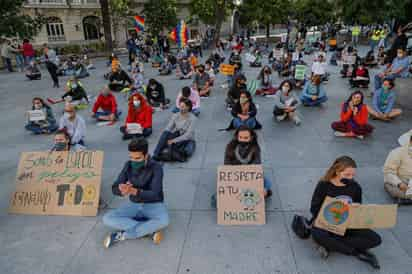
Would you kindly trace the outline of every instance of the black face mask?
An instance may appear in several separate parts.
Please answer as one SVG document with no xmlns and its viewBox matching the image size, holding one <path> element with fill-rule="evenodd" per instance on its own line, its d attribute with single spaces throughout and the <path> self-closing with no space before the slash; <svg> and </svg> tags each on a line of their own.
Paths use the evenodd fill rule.
<svg viewBox="0 0 412 274">
<path fill-rule="evenodd" d="M 252 143 L 248 142 L 240 142 L 238 143 L 240 147 L 244 148 L 250 145 Z"/>
<path fill-rule="evenodd" d="M 342 178 L 340 181 L 342 184 L 347 185 L 354 183 L 355 183 L 355 180 L 352 179 Z"/>
</svg>

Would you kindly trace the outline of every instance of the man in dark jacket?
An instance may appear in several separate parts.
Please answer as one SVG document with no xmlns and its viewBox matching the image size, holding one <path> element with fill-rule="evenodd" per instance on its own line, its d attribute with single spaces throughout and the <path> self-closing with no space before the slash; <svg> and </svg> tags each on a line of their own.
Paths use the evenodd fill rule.
<svg viewBox="0 0 412 274">
<path fill-rule="evenodd" d="M 153 242 L 158 245 L 162 239 L 162 235 L 161 230 L 167 227 L 169 223 L 169 219 L 167 209 L 163 202 L 164 199 L 162 182 L 163 178 L 163 169 L 161 165 L 155 161 L 151 160 L 148 151 L 148 144 L 146 140 L 142 139 L 133 139 L 128 146 L 130 160 L 126 162 L 117 179 L 112 186 L 112 191 L 114 195 L 128 197 L 128 201 L 118 208 L 106 213 L 103 218 L 103 223 L 107 226 L 118 230 L 107 235 L 104 241 L 104 245 L 107 249 L 115 243 L 123 240 L 140 238 L 148 235 L 152 236 Z"/>
</svg>

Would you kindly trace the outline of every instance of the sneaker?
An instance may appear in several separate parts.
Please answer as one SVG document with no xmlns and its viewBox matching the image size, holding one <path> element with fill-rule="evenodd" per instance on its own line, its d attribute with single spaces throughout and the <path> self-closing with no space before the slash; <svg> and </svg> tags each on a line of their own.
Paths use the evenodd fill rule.
<svg viewBox="0 0 412 274">
<path fill-rule="evenodd" d="M 358 140 L 363 140 L 364 138 L 364 136 L 362 135 L 356 135 L 356 138 L 360 139 Z"/>
<path fill-rule="evenodd" d="M 366 262 L 371 265 L 374 269 L 380 269 L 380 266 L 378 260 L 374 254 L 368 251 L 361 251 L 363 252 L 359 252 L 356 256 L 359 260 Z"/>
<path fill-rule="evenodd" d="M 398 198 L 397 200 L 397 204 L 400 205 L 412 205 L 412 199 L 406 198 Z"/>
<path fill-rule="evenodd" d="M 163 235 L 162 231 L 158 231 L 154 233 L 153 232 L 152 239 L 154 244 L 159 245 L 160 243 L 163 239 Z"/>
<path fill-rule="evenodd" d="M 113 232 L 107 235 L 105 239 L 104 238 L 104 243 L 103 243 L 105 248 L 110 248 L 114 243 L 125 240 L 124 235 L 124 233 L 119 231 L 120 232 Z"/>
<path fill-rule="evenodd" d="M 285 120 L 287 115 L 286 114 L 282 114 L 284 115 L 276 116 L 277 121 L 279 122 Z"/>
<path fill-rule="evenodd" d="M 324 247 L 323 246 L 319 246 L 318 249 L 317 249 L 321 257 L 321 258 L 326 259 L 327 259 L 329 255 L 329 251 Z"/>
<path fill-rule="evenodd" d="M 294 120 L 295 125 L 298 126 L 302 123 L 301 122 L 300 118 L 296 115 L 295 115 L 293 120 Z"/>
<path fill-rule="evenodd" d="M 346 137 L 346 134 L 342 132 L 336 131 L 335 130 L 334 135 L 337 137 Z"/>
</svg>

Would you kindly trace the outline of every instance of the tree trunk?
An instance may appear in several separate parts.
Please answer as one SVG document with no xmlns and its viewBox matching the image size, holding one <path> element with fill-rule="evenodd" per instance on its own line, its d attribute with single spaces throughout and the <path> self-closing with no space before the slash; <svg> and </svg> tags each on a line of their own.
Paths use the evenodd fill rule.
<svg viewBox="0 0 412 274">
<path fill-rule="evenodd" d="M 106 48 L 109 52 L 113 51 L 113 44 L 111 28 L 111 21 L 109 7 L 109 0 L 100 0 L 101 9 L 102 17 L 104 32 L 104 36 L 105 40 Z"/>
<path fill-rule="evenodd" d="M 216 6 L 215 14 L 216 16 L 215 29 L 215 33 L 213 42 L 212 49 L 215 49 L 217 43 L 220 39 L 220 34 L 222 25 L 224 20 L 225 14 L 226 0 L 214 0 L 217 1 Z"/>
<path fill-rule="evenodd" d="M 266 36 L 268 42 L 270 35 L 270 25 L 269 22 L 266 26 Z"/>
</svg>

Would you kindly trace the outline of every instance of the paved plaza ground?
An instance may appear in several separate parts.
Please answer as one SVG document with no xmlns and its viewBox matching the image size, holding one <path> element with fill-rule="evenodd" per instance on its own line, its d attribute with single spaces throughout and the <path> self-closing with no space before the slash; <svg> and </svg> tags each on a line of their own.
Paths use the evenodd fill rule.
<svg viewBox="0 0 412 274">
<path fill-rule="evenodd" d="M 382 245 L 374 250 L 382 266 L 381 271 L 375 271 L 368 265 L 353 258 L 334 253 L 326 260 L 321 259 L 312 240 L 300 240 L 291 232 L 290 225 L 294 213 L 308 213 L 312 193 L 319 178 L 337 156 L 348 155 L 354 158 L 359 165 L 357 178 L 363 188 L 364 203 L 391 203 L 383 188 L 382 166 L 389 151 L 397 146 L 397 138 L 412 127 L 412 112 L 405 112 L 401 118 L 391 123 L 370 121 L 377 128 L 372 136 L 362 141 L 355 139 L 337 139 L 330 128 L 331 122 L 338 119 L 340 103 L 351 93 L 347 80 L 339 78 L 337 67 L 329 67 L 332 74 L 326 88 L 329 100 L 322 108 L 301 108 L 303 123 L 299 128 L 290 123 L 275 123 L 272 117 L 273 99 L 260 97 L 254 99 L 259 106 L 258 119 L 264 126 L 258 133 L 263 153 L 265 173 L 273 182 L 273 195 L 267 204 L 267 224 L 263 226 L 241 227 L 225 227 L 216 225 L 216 211 L 210 207 L 210 197 L 216 186 L 216 169 L 223 161 L 225 147 L 234 133 L 217 131 L 227 126 L 231 118 L 224 105 L 226 91 L 215 85 L 212 97 L 202 101 L 196 136 L 198 149 L 188 163 L 165 164 L 164 189 L 171 222 L 165 233 L 165 240 L 157 247 L 148 239 L 123 242 L 108 250 L 103 248 L 102 239 L 109 230 L 102 223 L 103 210 L 97 217 L 74 217 L 7 215 L 9 197 L 13 189 L 19 154 L 24 151 L 38 151 L 50 149 L 53 136 L 33 136 L 24 130 L 25 119 L 24 113 L 31 105 L 33 96 L 50 97 L 62 96 L 63 89 L 54 89 L 47 71 L 43 71 L 43 80 L 30 82 L 20 73 L 0 72 L 0 152 L 0 274 L 47 274 L 51 273 L 78 274 L 101 274 L 134 273 L 138 274 L 213 273 L 218 274 L 315 273 L 374 273 L 403 274 L 412 273 L 412 207 L 399 208 L 398 224 L 392 229 L 379 231 L 383 239 Z M 112 127 L 97 127 L 89 116 L 90 109 L 79 112 L 87 122 L 87 144 L 90 149 L 105 151 L 101 196 L 114 208 L 123 200 L 112 195 L 111 186 L 127 158 L 127 142 L 122 141 L 118 123 Z M 96 95 L 105 82 L 103 75 L 106 71 L 105 60 L 98 60 L 91 76 L 82 81 L 90 95 Z M 153 118 L 154 133 L 148 140 L 152 151 L 170 116 L 170 111 L 156 112 Z M 179 89 L 191 82 L 178 80 L 173 75 L 157 77 L 165 86 L 167 96 L 174 101 Z M 121 95 L 117 95 L 123 121 L 127 110 L 125 100 Z M 248 79 L 255 78 L 259 70 L 244 66 Z M 147 64 L 146 79 L 157 74 Z M 61 116 L 63 106 L 54 106 L 56 117 Z M 67 77 L 61 77 L 60 82 L 63 87 Z M 218 83 L 225 79 L 219 75 Z"/>
</svg>

